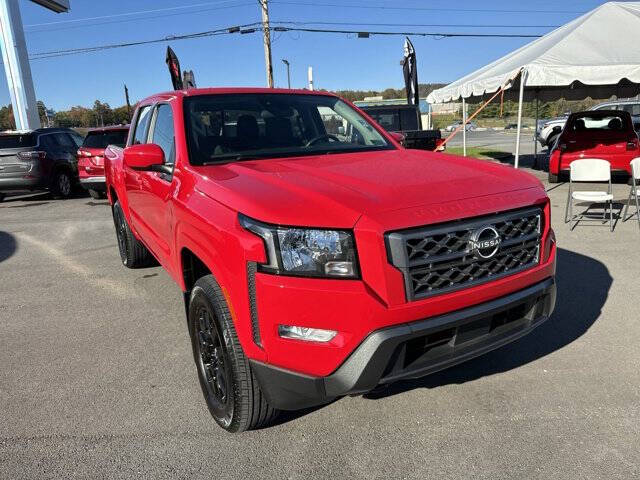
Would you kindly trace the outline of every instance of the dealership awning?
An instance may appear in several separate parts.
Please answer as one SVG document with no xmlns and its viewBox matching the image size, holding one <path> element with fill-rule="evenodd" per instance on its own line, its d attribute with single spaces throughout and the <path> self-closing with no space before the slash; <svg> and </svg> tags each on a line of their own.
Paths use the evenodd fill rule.
<svg viewBox="0 0 640 480">
<path fill-rule="evenodd" d="M 640 51 L 637 47 L 640 43 L 640 2 L 609 2 L 482 68 L 430 94 L 427 99 L 429 103 L 442 103 L 462 100 L 474 102 L 480 101 L 504 87 L 504 99 L 549 101 L 561 98 L 576 100 L 587 98 L 604 99 L 615 95 L 620 98 L 634 96 L 640 93 Z M 519 153 L 517 144 L 516 161 Z"/>
</svg>

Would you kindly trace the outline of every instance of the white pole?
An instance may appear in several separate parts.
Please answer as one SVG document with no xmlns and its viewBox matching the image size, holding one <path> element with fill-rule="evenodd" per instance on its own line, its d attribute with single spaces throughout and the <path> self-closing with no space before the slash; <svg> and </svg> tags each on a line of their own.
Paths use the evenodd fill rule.
<svg viewBox="0 0 640 480">
<path fill-rule="evenodd" d="M 313 91 L 314 90 L 313 75 L 313 69 L 310 65 L 308 68 L 308 78 L 309 90 Z"/>
<path fill-rule="evenodd" d="M 525 70 L 522 70 L 520 76 L 519 104 L 518 109 L 517 135 L 516 142 L 516 146 L 514 166 L 517 170 L 519 164 L 520 144 L 520 139 L 522 123 L 522 117 L 523 99 L 524 87 L 526 76 Z"/>
<path fill-rule="evenodd" d="M 0 0 L 0 41 L 2 49 L 2 54 L 13 110 L 17 130 L 37 129 L 41 126 L 37 108 L 35 95 L 23 28 L 18 0 Z"/>
<path fill-rule="evenodd" d="M 467 156 L 466 147 L 466 133 L 467 127 L 466 129 L 467 118 L 466 101 L 464 97 L 462 99 L 463 121 L 463 156 Z"/>
<path fill-rule="evenodd" d="M 537 162 L 537 136 L 539 117 L 539 99 L 538 90 L 536 90 L 536 116 L 534 132 L 533 140 L 534 142 L 534 166 L 536 169 L 538 165 Z"/>
</svg>

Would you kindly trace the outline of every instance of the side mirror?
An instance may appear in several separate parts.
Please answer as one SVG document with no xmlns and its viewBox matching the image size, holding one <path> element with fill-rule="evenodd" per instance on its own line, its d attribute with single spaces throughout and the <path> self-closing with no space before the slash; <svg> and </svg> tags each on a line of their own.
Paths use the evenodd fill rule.
<svg viewBox="0 0 640 480">
<path fill-rule="evenodd" d="M 401 144 L 403 144 L 405 137 L 402 133 L 396 132 L 389 132 L 390 136 L 397 142 Z"/>
<path fill-rule="evenodd" d="M 555 126 L 554 128 L 553 126 L 552 132 L 554 133 L 558 133 L 562 131 L 563 127 L 559 126 Z"/>
<path fill-rule="evenodd" d="M 123 156 L 124 164 L 128 167 L 135 170 L 154 170 L 161 171 L 165 160 L 163 151 L 157 144 L 137 144 L 124 149 Z"/>
</svg>

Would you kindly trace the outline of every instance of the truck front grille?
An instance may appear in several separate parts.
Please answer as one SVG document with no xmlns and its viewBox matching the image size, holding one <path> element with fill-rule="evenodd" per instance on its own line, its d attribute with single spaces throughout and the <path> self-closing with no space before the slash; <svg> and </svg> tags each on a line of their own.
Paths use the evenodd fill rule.
<svg viewBox="0 0 640 480">
<path fill-rule="evenodd" d="M 416 300 L 480 284 L 530 268 L 539 262 L 540 240 L 542 229 L 542 210 L 536 207 L 491 216 L 387 233 L 386 240 L 390 263 L 403 272 L 408 301 Z"/>
</svg>

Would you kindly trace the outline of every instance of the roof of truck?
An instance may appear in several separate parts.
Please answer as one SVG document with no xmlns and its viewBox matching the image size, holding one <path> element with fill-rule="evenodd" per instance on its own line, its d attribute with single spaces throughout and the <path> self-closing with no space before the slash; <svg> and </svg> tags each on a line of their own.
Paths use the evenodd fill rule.
<svg viewBox="0 0 640 480">
<path fill-rule="evenodd" d="M 185 97 L 204 95 L 246 94 L 282 94 L 305 95 L 313 95 L 336 96 L 334 93 L 323 91 L 313 91 L 305 89 L 288 89 L 259 87 L 222 87 L 218 88 L 198 88 L 170 91 L 159 93 L 146 98 L 140 102 L 144 103 L 148 100 L 160 97 L 164 98 L 180 96 Z"/>
<path fill-rule="evenodd" d="M 112 125 L 101 127 L 92 128 L 87 131 L 87 133 L 105 132 L 112 131 L 127 130 L 131 127 L 130 126 L 129 124 L 122 124 L 118 125 Z"/>
</svg>

